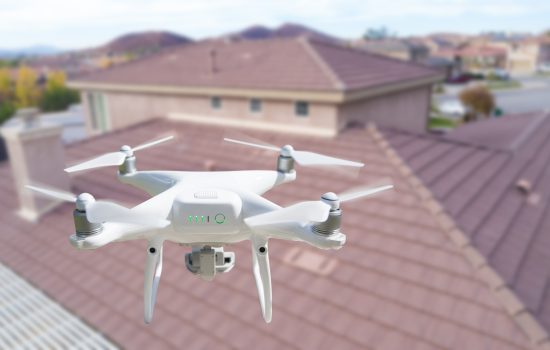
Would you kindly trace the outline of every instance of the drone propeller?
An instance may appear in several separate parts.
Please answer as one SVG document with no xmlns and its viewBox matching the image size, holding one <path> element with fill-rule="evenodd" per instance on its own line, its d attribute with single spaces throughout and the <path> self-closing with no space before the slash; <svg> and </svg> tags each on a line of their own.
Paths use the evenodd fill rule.
<svg viewBox="0 0 550 350">
<path fill-rule="evenodd" d="M 87 193 L 83 193 L 77 196 L 71 193 L 55 189 L 50 189 L 27 185 L 27 188 L 48 197 L 59 200 L 75 203 L 78 210 L 85 211 L 87 219 L 93 223 L 113 222 L 140 225 L 155 228 L 165 227 L 169 222 L 164 219 L 159 219 L 158 217 L 149 215 L 133 210 L 112 202 L 106 201 L 96 201 L 93 196 Z"/>
<path fill-rule="evenodd" d="M 126 145 L 121 147 L 120 151 L 107 153 L 87 161 L 78 164 L 65 169 L 66 172 L 70 173 L 89 169 L 93 169 L 101 167 L 114 166 L 118 166 L 123 164 L 126 157 L 132 156 L 134 152 L 155 146 L 159 144 L 170 140 L 174 138 L 174 136 L 169 136 L 163 138 L 142 144 L 132 148 L 132 147 Z"/>
<path fill-rule="evenodd" d="M 324 155 L 307 151 L 298 151 L 289 145 L 284 146 L 280 148 L 270 145 L 264 145 L 228 138 L 224 138 L 224 141 L 230 142 L 247 146 L 268 150 L 280 152 L 284 156 L 292 157 L 297 163 L 303 166 L 329 166 L 333 165 L 338 166 L 363 167 L 363 163 L 356 162 Z"/>
<path fill-rule="evenodd" d="M 380 186 L 356 188 L 345 192 L 338 196 L 332 192 L 323 195 L 323 200 L 317 201 L 301 202 L 287 207 L 246 218 L 245 221 L 248 226 L 253 228 L 255 227 L 273 225 L 294 222 L 324 222 L 328 217 L 330 210 L 339 208 L 340 203 L 355 200 L 382 192 L 393 188 L 393 184 L 388 184 Z"/>
</svg>

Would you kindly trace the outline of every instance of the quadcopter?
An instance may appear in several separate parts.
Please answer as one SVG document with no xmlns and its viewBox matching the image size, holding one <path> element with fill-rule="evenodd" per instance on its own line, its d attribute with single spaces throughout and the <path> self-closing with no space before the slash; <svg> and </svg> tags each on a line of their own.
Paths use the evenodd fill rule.
<svg viewBox="0 0 550 350">
<path fill-rule="evenodd" d="M 305 242 L 320 249 L 339 249 L 345 244 L 346 237 L 340 230 L 342 211 L 340 204 L 347 201 L 373 195 L 392 188 L 391 184 L 347 192 L 338 196 L 332 192 L 324 193 L 318 201 L 304 201 L 284 208 L 262 197 L 269 189 L 296 180 L 295 162 L 301 166 L 336 166 L 361 167 L 365 164 L 296 149 L 289 145 L 278 147 L 225 138 L 225 141 L 279 153 L 276 170 L 210 171 L 137 171 L 135 152 L 160 144 L 173 138 L 169 136 L 136 147 L 122 146 L 119 151 L 105 154 L 66 169 L 68 173 L 110 166 L 118 166 L 118 180 L 147 192 L 152 197 L 131 209 L 109 201 L 97 200 L 89 193 L 83 193 L 77 196 L 60 190 L 28 185 L 29 189 L 54 199 L 76 203 L 73 213 L 75 233 L 70 236 L 70 242 L 76 249 L 95 249 L 111 243 L 139 239 L 148 240 L 144 287 L 144 321 L 149 324 L 152 320 L 155 302 L 162 269 L 163 243 L 168 241 L 191 247 L 191 252 L 186 254 L 185 261 L 188 270 L 209 282 L 219 273 L 229 272 L 235 264 L 235 253 L 223 251 L 226 245 L 247 240 L 251 240 L 253 270 L 263 318 L 268 324 L 272 318 L 272 291 L 268 251 L 268 239 L 280 239 Z"/>
</svg>

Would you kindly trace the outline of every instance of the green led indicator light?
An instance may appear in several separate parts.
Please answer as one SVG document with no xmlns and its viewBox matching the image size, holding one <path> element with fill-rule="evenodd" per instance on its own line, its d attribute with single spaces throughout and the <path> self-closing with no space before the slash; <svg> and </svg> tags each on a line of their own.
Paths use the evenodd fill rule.
<svg viewBox="0 0 550 350">
<path fill-rule="evenodd" d="M 192 223 L 192 219 L 193 221 L 192 217 L 193 218 L 190 214 L 188 217 L 188 222 L 191 223 Z"/>
<path fill-rule="evenodd" d="M 225 222 L 225 218 L 226 219 L 224 214 L 220 213 L 218 215 L 217 213 L 214 219 L 217 224 L 223 224 Z"/>
<path fill-rule="evenodd" d="M 205 217 L 203 216 L 201 216 L 201 222 L 204 223 L 205 221 Z"/>
</svg>

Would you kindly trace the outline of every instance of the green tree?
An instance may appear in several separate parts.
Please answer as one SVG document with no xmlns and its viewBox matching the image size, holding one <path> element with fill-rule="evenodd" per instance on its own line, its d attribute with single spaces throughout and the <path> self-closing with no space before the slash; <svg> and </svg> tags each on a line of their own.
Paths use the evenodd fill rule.
<svg viewBox="0 0 550 350">
<path fill-rule="evenodd" d="M 16 113 L 16 108 L 13 102 L 9 101 L 0 101 L 0 125 L 2 124 Z"/>
<path fill-rule="evenodd" d="M 38 102 L 40 91 L 36 83 L 37 79 L 37 76 L 33 69 L 26 66 L 21 66 L 18 71 L 15 90 L 16 105 L 20 108 L 36 106 Z"/>
<path fill-rule="evenodd" d="M 12 83 L 9 70 L 6 68 L 0 68 L 0 102 L 10 100 L 11 98 L 13 93 L 12 88 Z"/>
<path fill-rule="evenodd" d="M 65 86 L 65 73 L 61 71 L 57 71 L 49 74 L 45 89 L 40 101 L 40 108 L 44 111 L 57 111 L 64 110 L 72 104 L 79 102 L 79 95 L 77 91 L 70 89 Z"/>
<path fill-rule="evenodd" d="M 368 28 L 366 32 L 364 33 L 363 38 L 367 40 L 381 40 L 389 38 L 396 35 L 389 32 L 389 30 L 385 27 L 383 26 L 379 28 Z"/>
</svg>

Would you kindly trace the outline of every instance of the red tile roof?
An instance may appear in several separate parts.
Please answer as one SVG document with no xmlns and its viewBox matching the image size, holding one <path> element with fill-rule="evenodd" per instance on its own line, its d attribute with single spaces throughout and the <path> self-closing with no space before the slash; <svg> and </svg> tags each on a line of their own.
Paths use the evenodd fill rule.
<svg viewBox="0 0 550 350">
<path fill-rule="evenodd" d="M 408 63 L 371 54 L 339 44 L 302 37 L 289 39 L 274 39 L 254 41 L 225 42 L 221 41 L 205 42 L 165 51 L 155 56 L 135 62 L 117 66 L 107 70 L 93 73 L 77 80 L 81 82 L 142 85 L 190 87 L 243 88 L 294 90 L 334 91 L 370 88 L 381 85 L 426 78 L 437 78 L 441 74 L 424 66 Z M 215 52 L 215 72 L 212 71 L 212 52 Z"/>
<path fill-rule="evenodd" d="M 468 238 L 471 243 L 483 256 L 489 266 L 497 271 L 502 281 L 495 282 L 497 288 L 509 286 L 521 300 L 522 306 L 535 315 L 548 332 L 550 328 L 550 249 L 550 114 L 541 113 L 519 116 L 511 116 L 468 125 L 458 129 L 447 137 L 436 137 L 406 133 L 394 130 L 385 130 L 385 134 L 391 144 L 441 203 Z M 524 193 L 517 187 L 519 180 L 532 188 L 530 193 Z"/>
<path fill-rule="evenodd" d="M 278 145 L 290 143 L 297 147 L 362 161 L 368 164 L 357 179 L 338 172 L 299 168 L 296 182 L 271 190 L 266 197 L 283 205 L 302 200 L 315 199 L 328 190 L 337 191 L 390 176 L 396 185 L 395 193 L 345 205 L 343 229 L 349 240 L 340 251 L 321 251 L 299 243 L 272 240 L 270 245 L 274 304 L 273 322 L 268 325 L 262 321 L 252 273 L 249 246 L 246 242 L 225 248 L 237 252 L 236 268 L 208 283 L 190 274 L 184 266 L 185 247 L 166 243 L 163 272 L 153 324 L 145 326 L 142 313 L 143 271 L 146 254 L 145 241 L 116 243 L 94 251 L 76 251 L 66 241 L 72 231 L 71 205 L 64 205 L 42 218 L 39 227 L 23 221 L 14 214 L 16 200 L 9 165 L 0 165 L 0 223 L 0 260 L 125 348 L 208 349 L 240 348 L 287 349 L 526 349 L 530 348 L 528 338 L 509 315 L 474 268 L 461 248 L 451 239 L 449 223 L 436 214 L 437 210 L 424 189 L 407 170 L 376 129 L 350 129 L 332 139 L 255 132 L 250 135 Z M 122 143 L 135 144 L 171 129 L 179 137 L 173 145 L 144 151 L 138 155 L 138 166 L 143 169 L 201 170 L 213 164 L 215 169 L 273 168 L 276 155 L 268 152 L 220 144 L 225 131 L 217 127 L 158 120 L 95 138 L 67 148 L 68 158 L 73 161 L 119 148 Z M 74 192 L 90 191 L 94 196 L 135 204 L 147 198 L 142 192 L 117 182 L 114 169 L 102 169 L 74 177 Z M 315 272 L 294 256 L 302 252 L 306 260 L 326 259 L 331 268 Z"/>
</svg>

